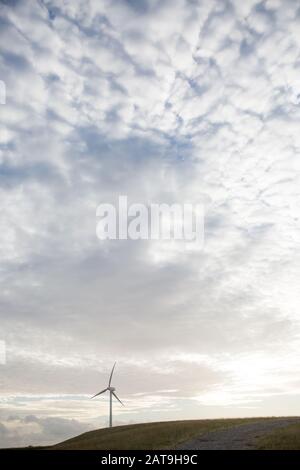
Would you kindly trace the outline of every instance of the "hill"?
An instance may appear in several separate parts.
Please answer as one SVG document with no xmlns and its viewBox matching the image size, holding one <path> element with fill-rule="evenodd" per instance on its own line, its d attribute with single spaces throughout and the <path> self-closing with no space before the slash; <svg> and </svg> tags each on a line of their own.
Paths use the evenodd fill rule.
<svg viewBox="0 0 300 470">
<path fill-rule="evenodd" d="M 50 447 L 54 450 L 129 450 L 173 449 L 181 443 L 198 436 L 207 432 L 229 428 L 236 425 L 268 420 L 269 418 L 243 418 L 239 419 L 196 420 L 177 421 L 148 423 L 111 427 L 88 432 Z"/>
</svg>

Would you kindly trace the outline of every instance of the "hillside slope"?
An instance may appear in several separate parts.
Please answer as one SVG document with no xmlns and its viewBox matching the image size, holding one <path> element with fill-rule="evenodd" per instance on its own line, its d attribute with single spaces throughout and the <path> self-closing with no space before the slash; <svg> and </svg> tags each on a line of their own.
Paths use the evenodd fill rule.
<svg viewBox="0 0 300 470">
<path fill-rule="evenodd" d="M 146 423 L 106 428 L 88 432 L 50 447 L 54 450 L 80 450 L 130 450 L 173 449 L 181 443 L 207 432 L 223 429 L 237 425 L 271 419 L 272 418 L 243 418 L 239 419 L 196 420 Z"/>
</svg>

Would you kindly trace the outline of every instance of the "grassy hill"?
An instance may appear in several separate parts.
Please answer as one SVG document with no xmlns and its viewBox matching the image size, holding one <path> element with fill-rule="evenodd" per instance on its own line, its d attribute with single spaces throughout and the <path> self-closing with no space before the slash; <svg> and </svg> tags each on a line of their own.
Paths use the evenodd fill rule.
<svg viewBox="0 0 300 470">
<path fill-rule="evenodd" d="M 130 450 L 173 449 L 180 443 L 204 433 L 210 431 L 227 428 L 235 425 L 257 421 L 264 418 L 245 418 L 241 419 L 194 420 L 182 421 L 161 422 L 147 423 L 112 427 L 88 432 L 50 447 L 55 450 Z"/>
<path fill-rule="evenodd" d="M 300 423 L 297 423 L 282 429 L 279 429 L 259 439 L 257 443 L 257 448 L 261 450 L 300 450 Z"/>
</svg>

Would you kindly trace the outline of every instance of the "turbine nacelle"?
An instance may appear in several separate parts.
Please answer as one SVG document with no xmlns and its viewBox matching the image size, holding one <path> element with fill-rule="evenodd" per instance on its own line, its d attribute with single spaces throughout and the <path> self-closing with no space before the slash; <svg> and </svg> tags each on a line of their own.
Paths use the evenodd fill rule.
<svg viewBox="0 0 300 470">
<path fill-rule="evenodd" d="M 115 387 L 110 386 L 106 389 L 112 392 L 114 392 L 116 390 Z"/>
</svg>

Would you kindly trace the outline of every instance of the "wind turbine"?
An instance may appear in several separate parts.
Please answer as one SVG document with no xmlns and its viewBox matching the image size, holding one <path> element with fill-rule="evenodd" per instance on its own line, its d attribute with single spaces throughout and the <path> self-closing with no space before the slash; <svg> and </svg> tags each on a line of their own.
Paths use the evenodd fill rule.
<svg viewBox="0 0 300 470">
<path fill-rule="evenodd" d="M 109 427 L 112 427 L 112 396 L 114 396 L 124 407 L 124 405 L 120 399 L 118 397 L 115 392 L 116 389 L 115 388 L 111 386 L 111 382 L 113 374 L 115 368 L 116 362 L 115 362 L 112 369 L 109 379 L 108 386 L 107 388 L 101 391 L 92 397 L 90 398 L 95 398 L 95 397 L 104 393 L 107 391 L 109 391 L 110 396 L 109 415 Z"/>
</svg>

